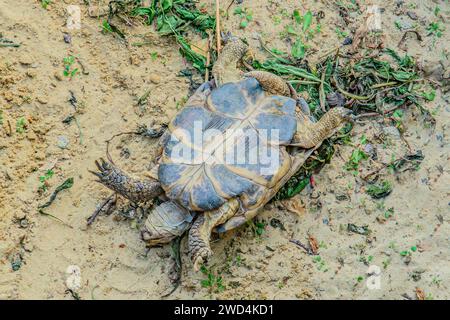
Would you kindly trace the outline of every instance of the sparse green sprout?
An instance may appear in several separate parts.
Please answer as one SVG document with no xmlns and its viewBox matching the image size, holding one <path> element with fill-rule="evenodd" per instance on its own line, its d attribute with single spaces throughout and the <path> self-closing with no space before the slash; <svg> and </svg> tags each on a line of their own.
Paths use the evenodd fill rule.
<svg viewBox="0 0 450 320">
<path fill-rule="evenodd" d="M 48 5 L 53 1 L 50 0 L 41 0 L 41 4 L 42 8 L 47 9 Z"/>
<path fill-rule="evenodd" d="M 373 256 L 370 255 L 366 257 L 365 256 L 361 256 L 359 260 L 360 261 L 364 263 L 365 265 L 369 265 L 371 261 L 372 263 L 373 259 Z"/>
<path fill-rule="evenodd" d="M 356 279 L 358 283 L 361 283 L 364 279 L 364 277 L 362 276 L 358 276 Z"/>
<path fill-rule="evenodd" d="M 398 109 L 392 114 L 392 118 L 395 120 L 395 124 L 396 128 L 400 130 L 400 132 L 402 132 L 404 131 L 402 119 L 404 115 L 404 114 L 403 110 L 399 109 Z"/>
<path fill-rule="evenodd" d="M 388 258 L 386 259 L 382 262 L 383 266 L 384 269 L 388 269 L 387 268 L 391 262 L 391 258 Z"/>
<path fill-rule="evenodd" d="M 218 276 L 215 275 L 203 265 L 200 270 L 203 274 L 207 276 L 207 279 L 201 280 L 201 283 L 202 287 L 207 288 L 216 292 L 220 292 L 225 290 L 225 286 L 223 284 L 223 280 L 221 276 L 217 275 Z"/>
<path fill-rule="evenodd" d="M 411 255 L 410 251 L 406 250 L 402 251 L 399 253 L 402 257 L 404 257 L 410 255 Z"/>
<path fill-rule="evenodd" d="M 358 172 L 359 165 L 361 161 L 368 159 L 368 155 L 363 151 L 360 149 L 354 149 L 352 153 L 350 158 L 348 162 L 346 163 L 345 168 L 348 171 L 352 171 L 356 175 Z"/>
<path fill-rule="evenodd" d="M 158 53 L 157 52 L 153 52 L 150 54 L 151 58 L 152 61 L 156 61 L 158 57 Z"/>
<path fill-rule="evenodd" d="M 254 231 L 257 236 L 261 236 L 264 232 L 265 228 L 267 224 L 265 222 L 261 221 L 256 221 L 254 224 Z"/>
<path fill-rule="evenodd" d="M 422 95 L 425 99 L 431 102 L 432 100 L 433 102 L 436 96 L 436 90 L 432 89 L 431 91 L 427 92 L 423 92 Z"/>
<path fill-rule="evenodd" d="M 48 183 L 47 181 L 53 177 L 54 173 L 54 171 L 50 169 L 46 171 L 44 175 L 39 177 L 40 184 L 39 187 L 39 191 L 45 192 L 48 188 Z"/>
<path fill-rule="evenodd" d="M 390 194 L 393 190 L 392 185 L 389 181 L 384 180 L 379 183 L 375 183 L 368 186 L 366 193 L 370 195 L 371 197 L 375 199 L 379 199 L 385 197 Z"/>
<path fill-rule="evenodd" d="M 317 266 L 317 270 L 325 272 L 329 271 L 324 260 L 318 255 L 317 255 L 313 257 L 313 264 L 314 262 Z"/>
<path fill-rule="evenodd" d="M 389 209 L 385 211 L 384 216 L 387 219 L 393 216 L 394 214 L 394 210 L 393 208 L 389 208 Z"/>
<path fill-rule="evenodd" d="M 436 6 L 434 10 L 434 15 L 437 16 L 440 14 L 441 8 L 438 6 Z"/>
<path fill-rule="evenodd" d="M 441 280 L 439 275 L 436 276 L 434 276 L 431 283 L 439 287 L 442 281 L 442 278 Z"/>
<path fill-rule="evenodd" d="M 246 28 L 249 22 L 253 20 L 253 16 L 252 12 L 248 9 L 247 8 L 243 9 L 243 8 L 239 6 L 240 7 L 236 7 L 234 11 L 234 15 L 238 15 L 240 18 L 241 19 L 240 24 L 240 28 L 244 29 L 245 28 Z"/>
<path fill-rule="evenodd" d="M 435 36 L 438 38 L 442 37 L 443 31 L 446 29 L 438 22 L 433 22 L 428 25 L 427 30 L 430 34 Z"/>
<path fill-rule="evenodd" d="M 26 121 L 24 117 L 20 117 L 16 122 L 16 132 L 19 133 L 24 133 L 26 130 L 26 125 L 27 127 Z"/>
<path fill-rule="evenodd" d="M 342 39 L 348 37 L 348 32 L 344 31 L 340 30 L 342 29 L 336 28 L 335 31 L 339 38 Z"/>
<path fill-rule="evenodd" d="M 272 21 L 273 19 L 274 25 L 278 25 L 280 24 L 282 20 L 280 16 L 273 16 Z"/>
<path fill-rule="evenodd" d="M 72 70 L 72 65 L 73 65 L 75 61 L 75 57 L 73 56 L 68 56 L 63 59 L 64 69 L 63 73 L 64 75 L 64 76 L 72 78 L 78 71 L 78 68 L 73 68 Z"/>
<path fill-rule="evenodd" d="M 403 28 L 403 27 L 400 21 L 398 20 L 397 19 L 394 23 L 396 27 L 398 30 L 402 30 Z"/>
<path fill-rule="evenodd" d="M 0 110 L 0 126 L 3 125 L 3 120 L 4 122 L 3 117 L 3 110 Z"/>
</svg>

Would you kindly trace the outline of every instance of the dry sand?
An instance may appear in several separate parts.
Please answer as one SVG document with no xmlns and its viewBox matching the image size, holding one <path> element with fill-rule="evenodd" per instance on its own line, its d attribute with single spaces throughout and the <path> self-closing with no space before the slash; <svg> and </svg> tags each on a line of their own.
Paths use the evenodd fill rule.
<svg viewBox="0 0 450 320">
<path fill-rule="evenodd" d="M 22 44 L 19 48 L 0 48 L 0 105 L 3 120 L 0 129 L 0 299 L 73 299 L 66 289 L 67 268 L 74 264 L 81 269 L 81 288 L 77 291 L 81 299 L 157 299 L 172 288 L 167 276 L 170 264 L 170 246 L 152 249 L 147 256 L 134 223 L 116 216 L 102 216 L 90 227 L 86 228 L 86 219 L 110 192 L 96 183 L 87 169 L 94 169 L 94 160 L 105 155 L 105 141 L 114 134 L 135 129 L 137 125 L 167 122 L 189 92 L 189 79 L 177 75 L 189 65 L 182 58 L 174 41 L 157 36 L 152 27 L 142 26 L 127 27 L 126 31 L 132 42 L 142 41 L 142 34 L 150 44 L 140 47 L 124 44 L 110 34 L 101 33 L 101 19 L 88 18 L 83 1 L 53 1 L 45 11 L 38 0 L 0 0 L 0 31 L 4 37 Z M 383 200 L 373 200 L 366 194 L 361 179 L 343 169 L 354 147 L 338 146 L 333 161 L 314 177 L 316 185 L 313 190 L 306 190 L 283 205 L 269 204 L 258 218 L 268 224 L 260 237 L 248 226 L 229 233 L 213 244 L 214 255 L 209 264 L 210 273 L 221 276 L 225 289 L 201 287 L 205 274 L 194 272 L 187 257 L 185 239 L 182 244 L 184 266 L 181 286 L 169 297 L 175 299 L 218 298 L 235 299 L 261 298 L 266 299 L 371 299 L 416 299 L 416 288 L 422 289 L 428 299 L 450 299 L 449 135 L 449 96 L 438 89 L 436 99 L 425 106 L 435 115 L 437 122 L 434 131 L 426 127 L 419 112 L 414 109 L 406 111 L 406 139 L 414 151 L 421 150 L 426 157 L 418 169 L 396 174 L 383 173 L 384 178 L 392 182 L 394 191 Z M 331 1 L 245 1 L 242 6 L 252 9 L 253 19 L 245 29 L 239 29 L 239 18 L 230 13 L 229 19 L 223 19 L 223 28 L 248 39 L 258 57 L 265 57 L 256 37 L 261 34 L 269 46 L 289 51 L 291 43 L 280 39 L 279 34 L 289 22 L 292 9 L 323 11 L 322 32 L 310 41 L 311 48 L 318 51 L 311 59 L 342 42 L 335 32 L 336 27 L 353 32 L 361 21 L 358 15 L 349 17 L 352 21 L 347 28 Z M 406 26 L 416 24 L 424 39 L 422 45 L 411 37 L 406 43 L 408 52 L 429 71 L 441 62 L 448 73 L 449 31 L 450 6 L 447 1 L 406 1 L 400 8 L 397 1 L 382 1 L 379 6 L 385 9 L 382 18 L 386 47 L 396 48 L 403 33 L 394 25 L 397 20 Z M 118 164 L 133 174 L 146 174 L 155 153 L 155 140 L 132 137 L 115 140 L 112 154 Z M 385 163 L 408 152 L 407 145 L 392 132 L 388 131 L 389 143 L 385 148 L 374 141 L 386 124 L 370 118 L 353 129 L 352 140 L 356 145 L 364 133 L 377 149 L 379 162 Z M 74 186 L 58 195 L 57 200 L 46 211 L 65 223 L 37 213 L 37 206 L 47 200 L 52 190 L 69 177 L 74 177 Z M 82 10 L 82 29 L 77 31 L 65 29 L 67 4 L 79 4 Z M 77 56 L 86 70 L 70 79 L 63 76 L 63 57 Z M 314 236 L 320 244 L 319 256 L 310 256 L 288 240 L 294 238 L 306 243 L 309 235 Z M 425 30 L 431 21 L 439 21 L 447 28 L 435 43 Z M 380 267 L 379 289 L 369 289 L 366 282 L 370 277 L 369 265 Z M 50 168 L 55 172 L 45 193 L 38 193 L 39 179 Z M 347 223 L 367 225 L 372 232 L 367 236 L 347 232 Z M 376 163 L 365 161 L 360 176 L 378 167 Z M 150 93 L 147 103 L 139 108 L 135 103 L 148 89 Z M 16 133 L 16 121 L 25 118 L 25 133 Z M 287 231 L 269 225 L 272 218 L 280 219 Z M 379 219 L 390 207 L 394 215 L 383 222 Z M 77 113 L 69 102 L 71 90 L 77 100 Z M 412 247 L 418 248 L 405 258 L 400 253 Z M 63 42 L 64 31 L 71 34 L 71 44 Z M 74 113 L 77 119 L 68 124 L 61 122 Z M 214 13 L 213 1 L 207 1 L 205 7 Z M 411 20 L 406 11 L 412 11 L 419 20 Z M 435 6 L 441 7 L 440 18 L 434 15 Z M 364 9 L 369 1 L 358 1 Z M 68 143 L 63 150 L 57 145 Z"/>
</svg>

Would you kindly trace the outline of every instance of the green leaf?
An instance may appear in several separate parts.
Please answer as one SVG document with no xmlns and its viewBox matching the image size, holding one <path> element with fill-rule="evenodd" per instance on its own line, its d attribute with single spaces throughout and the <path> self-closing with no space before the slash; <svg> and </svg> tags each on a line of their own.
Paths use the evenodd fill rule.
<svg viewBox="0 0 450 320">
<path fill-rule="evenodd" d="M 243 13 L 243 11 L 241 7 L 236 7 L 234 11 L 234 15 L 239 15 Z"/>
<path fill-rule="evenodd" d="M 173 1 L 171 0 L 163 0 L 161 4 L 163 11 L 165 12 L 171 8 L 172 8 L 173 4 Z"/>
<path fill-rule="evenodd" d="M 294 35 L 298 35 L 297 31 L 295 29 L 292 25 L 287 25 L 285 28 L 286 32 L 289 34 Z"/>
<path fill-rule="evenodd" d="M 293 46 L 291 50 L 291 54 L 294 58 L 299 59 L 300 59 L 304 58 L 306 50 L 305 46 L 299 37 L 297 39 Z"/>
<path fill-rule="evenodd" d="M 436 96 L 436 92 L 433 88 L 433 90 L 429 92 L 425 92 L 421 95 L 427 100 L 430 101 L 434 101 L 434 100 Z"/>
<path fill-rule="evenodd" d="M 308 11 L 303 18 L 303 32 L 306 32 L 309 28 L 312 22 L 312 16 L 313 18 L 311 11 Z"/>
<path fill-rule="evenodd" d="M 247 20 L 243 20 L 242 22 L 241 20 L 240 27 L 240 28 L 244 28 L 247 27 L 248 23 L 248 21 Z"/>
<path fill-rule="evenodd" d="M 369 185 L 366 191 L 366 193 L 370 195 L 371 197 L 375 199 L 379 199 L 385 197 L 391 193 L 393 188 L 392 187 L 391 183 L 388 181 L 382 181 L 379 183 L 375 183 L 371 185 Z"/>
<path fill-rule="evenodd" d="M 293 14 L 294 20 L 295 20 L 297 24 L 301 24 L 303 18 L 302 17 L 300 14 L 299 10 L 295 9 L 293 12 Z"/>
</svg>

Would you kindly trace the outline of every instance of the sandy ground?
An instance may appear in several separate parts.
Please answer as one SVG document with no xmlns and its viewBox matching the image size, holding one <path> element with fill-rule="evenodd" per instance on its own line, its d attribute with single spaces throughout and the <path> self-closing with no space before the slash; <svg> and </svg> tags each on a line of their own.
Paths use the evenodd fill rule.
<svg viewBox="0 0 450 320">
<path fill-rule="evenodd" d="M 0 48 L 0 105 L 3 120 L 0 126 L 0 299 L 74 299 L 66 290 L 67 268 L 74 265 L 81 269 L 81 287 L 77 293 L 81 299 L 158 299 L 172 288 L 167 276 L 171 260 L 169 246 L 152 249 L 145 257 L 145 246 L 139 239 L 136 224 L 116 216 L 102 216 L 90 227 L 86 228 L 86 219 L 109 191 L 95 183 L 87 169 L 94 169 L 94 160 L 105 155 L 105 141 L 114 134 L 135 129 L 137 125 L 167 122 L 189 93 L 189 80 L 178 73 L 189 66 L 181 57 L 174 42 L 156 35 L 152 27 L 136 26 L 125 29 L 130 39 L 147 40 L 149 45 L 138 47 L 124 44 L 110 34 L 101 34 L 101 19 L 88 18 L 83 1 L 53 1 L 45 11 L 38 0 L 0 0 L 0 31 L 4 37 L 22 44 L 19 48 Z M 193 271 L 187 256 L 185 239 L 182 244 L 184 266 L 181 286 L 169 297 L 175 299 L 217 298 L 222 299 L 326 299 L 416 299 L 416 288 L 420 288 L 427 299 L 450 299 L 449 141 L 448 132 L 450 108 L 444 92 L 437 90 L 437 98 L 426 106 L 438 120 L 434 131 L 424 125 L 423 118 L 416 109 L 406 110 L 405 137 L 413 151 L 421 150 L 426 157 L 418 169 L 395 174 L 383 170 L 383 178 L 392 182 L 394 190 L 388 197 L 375 201 L 366 194 L 360 176 L 408 152 L 407 146 L 392 129 L 386 132 L 388 144 L 377 143 L 377 137 L 387 124 L 373 119 L 359 123 L 352 133 L 352 141 L 356 146 L 363 133 L 377 150 L 379 163 L 365 160 L 357 177 L 343 169 L 354 147 L 338 146 L 333 160 L 315 177 L 315 189 L 309 188 L 282 205 L 275 203 L 268 205 L 258 219 L 268 224 L 259 236 L 248 226 L 229 233 L 213 244 L 214 255 L 207 268 L 214 278 L 221 277 L 224 288 L 215 284 L 206 288 L 200 284 L 208 276 Z M 289 51 L 291 43 L 280 38 L 293 10 L 323 12 L 322 31 L 311 40 L 312 58 L 342 42 L 335 32 L 337 27 L 351 33 L 357 29 L 359 17 L 356 13 L 347 27 L 330 1 L 273 1 L 244 1 L 243 6 L 253 11 L 253 19 L 245 29 L 239 29 L 239 17 L 232 15 L 223 21 L 223 28 L 248 39 L 258 57 L 265 57 L 257 41 L 258 34 L 272 47 Z M 444 24 L 446 29 L 437 41 L 424 30 L 431 21 L 448 21 L 450 9 L 447 1 L 407 1 L 398 7 L 399 1 L 383 1 L 380 5 L 386 46 L 395 48 L 403 33 L 394 25 L 397 20 L 405 26 L 416 24 L 424 37 L 422 45 L 412 38 L 406 41 L 408 53 L 430 71 L 441 63 L 448 70 L 449 38 L 450 24 Z M 116 140 L 112 153 L 117 163 L 133 174 L 146 174 L 155 153 L 155 141 L 140 138 L 127 137 Z M 74 187 L 59 194 L 56 201 L 45 211 L 64 222 L 37 213 L 37 207 L 46 201 L 54 188 L 70 177 L 74 178 Z M 65 29 L 67 4 L 78 4 L 82 9 L 82 29 L 75 31 Z M 76 56 L 85 68 L 71 79 L 63 76 L 63 57 Z M 288 240 L 294 238 L 307 244 L 308 234 L 314 236 L 320 245 L 317 256 L 311 256 Z M 372 232 L 367 236 L 347 232 L 348 223 L 367 226 Z M 39 179 L 49 168 L 56 174 L 48 180 L 48 191 L 39 192 Z M 139 108 L 135 103 L 148 89 L 150 93 L 147 103 Z M 268 223 L 274 218 L 281 220 L 286 230 L 275 228 Z M 375 278 L 380 281 L 377 288 L 367 286 L 366 282 Z M 71 34 L 71 44 L 63 42 L 64 31 Z M 69 102 L 71 92 L 77 98 L 76 109 Z M 388 208 L 393 208 L 392 217 L 382 219 Z M 77 118 L 68 124 L 61 122 L 71 115 Z M 214 11 L 212 2 L 205 2 L 207 10 Z M 436 6 L 441 7 L 440 18 L 434 15 Z M 407 11 L 413 12 L 418 20 L 412 20 Z M 368 3 L 358 1 L 363 9 Z M 25 125 L 16 124 L 23 117 Z M 16 126 L 25 129 L 17 133 Z M 402 251 L 410 251 L 405 258 Z"/>
</svg>

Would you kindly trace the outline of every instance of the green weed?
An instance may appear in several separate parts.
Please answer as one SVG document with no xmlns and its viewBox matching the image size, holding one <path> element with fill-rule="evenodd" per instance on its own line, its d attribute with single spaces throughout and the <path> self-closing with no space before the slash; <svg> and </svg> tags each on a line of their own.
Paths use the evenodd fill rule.
<svg viewBox="0 0 450 320">
<path fill-rule="evenodd" d="M 39 191 L 45 192 L 48 188 L 48 180 L 52 178 L 54 174 L 53 170 L 49 169 L 51 170 L 47 170 L 44 175 L 39 177 L 39 181 L 40 183 L 39 187 Z"/>
</svg>

